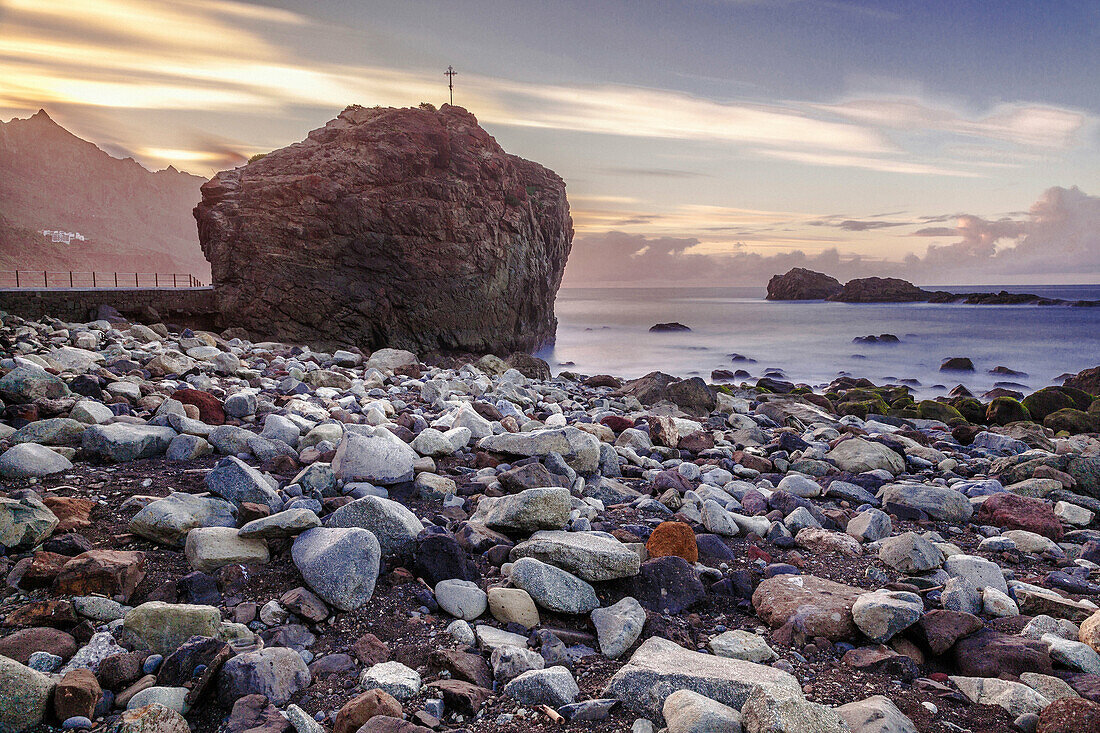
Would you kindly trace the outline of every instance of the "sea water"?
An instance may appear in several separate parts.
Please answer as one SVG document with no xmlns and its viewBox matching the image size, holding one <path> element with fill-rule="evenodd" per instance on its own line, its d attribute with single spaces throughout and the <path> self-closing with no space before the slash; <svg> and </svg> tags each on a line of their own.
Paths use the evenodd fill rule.
<svg viewBox="0 0 1100 733">
<path fill-rule="evenodd" d="M 877 384 L 915 379 L 914 391 L 923 398 L 943 394 L 959 383 L 979 395 L 1000 383 L 1025 392 L 1060 382 L 1059 376 L 1100 365 L 1100 307 L 933 304 L 853 304 L 816 301 L 765 301 L 763 288 L 728 287 L 724 288 L 562 288 L 555 305 L 559 322 L 556 345 L 540 353 L 556 372 L 567 370 L 588 374 L 607 373 L 632 379 L 657 369 L 680 377 L 701 376 L 710 380 L 712 369 L 747 370 L 754 379 L 773 369 L 792 380 L 820 387 L 842 374 L 868 378 Z M 1099 286 L 1019 286 L 1005 289 L 1070 300 L 1100 299 Z M 968 357 L 974 362 L 975 372 L 939 372 L 942 361 L 951 357 Z M 893 344 L 852 343 L 856 337 L 895 334 L 901 342 Z M 690 327 L 690 332 L 649 332 L 653 324 L 674 321 Z M 938 286 L 953 292 L 989 292 L 995 287 Z M 988 373 L 1000 365 L 1028 375 L 1011 377 Z M 739 354 L 756 362 L 734 361 L 731 354 Z"/>
</svg>

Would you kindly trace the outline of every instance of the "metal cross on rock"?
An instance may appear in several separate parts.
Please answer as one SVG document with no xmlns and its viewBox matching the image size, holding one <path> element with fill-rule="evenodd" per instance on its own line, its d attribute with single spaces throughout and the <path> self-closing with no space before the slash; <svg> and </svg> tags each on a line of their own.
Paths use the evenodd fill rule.
<svg viewBox="0 0 1100 733">
<path fill-rule="evenodd" d="M 453 91 L 454 87 L 453 82 L 453 77 L 458 73 L 453 68 L 453 66 L 449 65 L 447 70 L 443 74 L 449 77 L 450 104 L 453 106 Z"/>
</svg>

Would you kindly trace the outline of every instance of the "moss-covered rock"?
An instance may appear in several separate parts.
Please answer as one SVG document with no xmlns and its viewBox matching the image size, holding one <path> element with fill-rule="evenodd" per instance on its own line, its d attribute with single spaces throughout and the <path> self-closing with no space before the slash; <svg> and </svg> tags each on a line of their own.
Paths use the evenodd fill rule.
<svg viewBox="0 0 1100 733">
<path fill-rule="evenodd" d="M 1067 395 L 1074 400 L 1077 409 L 1084 411 L 1088 410 L 1089 407 L 1096 398 L 1092 393 L 1066 385 L 1057 388 L 1059 391 Z"/>
<path fill-rule="evenodd" d="M 977 399 L 973 397 L 956 397 L 951 403 L 963 416 L 969 423 L 978 423 L 983 422 L 987 408 Z"/>
<path fill-rule="evenodd" d="M 985 422 L 994 425 L 1002 426 L 1014 422 L 1031 421 L 1031 415 L 1025 406 L 1019 401 L 1011 397 L 1001 396 L 993 399 L 986 408 L 985 417 Z"/>
<path fill-rule="evenodd" d="M 956 408 L 951 405 L 931 400 L 923 400 L 917 406 L 917 410 L 921 418 L 926 419 L 939 420 L 949 425 L 952 425 L 967 422 L 965 418 Z"/>
<path fill-rule="evenodd" d="M 1034 420 L 1040 422 L 1044 421 L 1047 416 L 1059 410 L 1069 408 L 1080 409 L 1074 397 L 1066 393 L 1063 388 L 1055 387 L 1048 387 L 1039 390 L 1024 398 L 1022 402 Z"/>
<path fill-rule="evenodd" d="M 888 413 L 889 416 L 905 419 L 919 419 L 921 416 L 918 410 L 913 407 L 907 407 L 900 409 L 891 409 Z"/>
<path fill-rule="evenodd" d="M 858 401 L 850 401 L 842 402 L 837 405 L 837 413 L 843 415 L 854 415 L 864 419 L 869 414 L 886 415 L 889 409 L 888 405 L 880 398 L 875 395 L 875 398 Z"/>
<path fill-rule="evenodd" d="M 1064 431 L 1070 434 L 1076 434 L 1092 432 L 1096 430 L 1096 422 L 1090 414 L 1081 410 L 1070 408 L 1064 408 L 1048 415 L 1043 422 L 1044 426 L 1057 432 Z"/>
</svg>

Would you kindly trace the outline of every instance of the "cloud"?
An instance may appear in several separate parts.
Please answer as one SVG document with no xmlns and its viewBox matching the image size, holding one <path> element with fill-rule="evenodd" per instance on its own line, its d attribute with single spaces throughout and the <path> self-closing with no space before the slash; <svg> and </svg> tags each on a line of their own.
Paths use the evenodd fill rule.
<svg viewBox="0 0 1100 733">
<path fill-rule="evenodd" d="M 825 220 L 812 221 L 808 223 L 813 226 L 822 226 L 839 228 L 844 231 L 858 232 L 888 228 L 892 228 L 911 225 L 911 222 L 899 221 L 892 221 L 868 219 L 845 219 L 841 220 L 831 219 L 823 219 Z"/>
<path fill-rule="evenodd" d="M 818 109 L 831 112 L 845 118 L 884 128 L 909 131 L 940 131 L 963 136 L 1003 141 L 1018 145 L 1045 148 L 1068 148 L 1074 143 L 1091 118 L 1083 112 L 1054 106 L 1029 103 L 1002 104 L 972 119 L 945 107 L 938 107 L 913 99 L 856 99 L 836 104 L 816 105 Z M 989 152 L 979 149 L 970 152 Z"/>
<path fill-rule="evenodd" d="M 919 283 L 1034 282 L 1037 276 L 1057 276 L 1062 280 L 1095 281 L 1100 275 L 1100 198 L 1073 188 L 1054 187 L 1043 192 L 1024 218 L 987 219 L 973 214 L 956 215 L 954 227 L 924 227 L 913 232 L 912 236 L 956 238 L 952 243 L 930 245 L 924 254 L 911 254 L 901 259 L 882 259 L 841 253 L 838 246 L 831 246 L 813 255 L 800 248 L 769 255 L 748 251 L 742 243 L 710 250 L 699 238 L 655 236 L 620 231 L 590 232 L 578 236 L 566 270 L 565 285 L 684 285 L 764 285 L 771 276 L 797 266 L 822 271 L 842 280 L 870 276 L 904 277 Z M 830 225 L 848 231 L 861 231 L 858 225 L 875 223 L 855 220 L 838 220 Z M 827 220 L 817 219 L 805 223 L 814 225 Z"/>
</svg>

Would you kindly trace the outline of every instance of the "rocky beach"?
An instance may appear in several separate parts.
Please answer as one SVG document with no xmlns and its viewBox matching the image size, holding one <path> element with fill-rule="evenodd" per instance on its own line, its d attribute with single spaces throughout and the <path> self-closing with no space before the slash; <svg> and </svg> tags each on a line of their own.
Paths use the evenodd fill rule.
<svg viewBox="0 0 1100 733">
<path fill-rule="evenodd" d="M 646 731 L 1088 731 L 1100 721 L 1100 584 L 1100 449 L 1097 369 L 1027 396 L 911 401 L 906 388 L 841 378 L 822 393 L 776 380 L 717 386 L 657 373 L 626 382 L 609 375 L 558 374 L 533 356 L 430 359 L 402 350 L 320 352 L 301 345 L 251 341 L 240 329 L 220 334 L 126 321 L 106 311 L 87 324 L 2 316 L 3 486 L 0 513 L 6 582 L 0 610 L 0 727 L 7 730 L 337 732 L 545 730 Z"/>
</svg>

